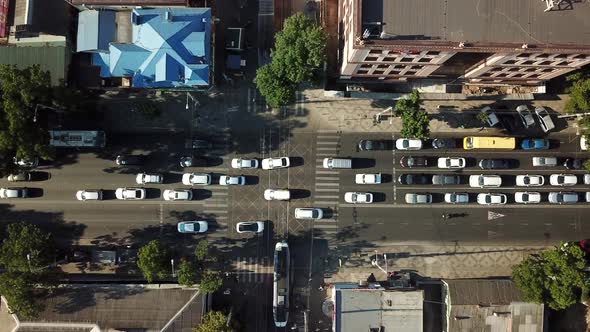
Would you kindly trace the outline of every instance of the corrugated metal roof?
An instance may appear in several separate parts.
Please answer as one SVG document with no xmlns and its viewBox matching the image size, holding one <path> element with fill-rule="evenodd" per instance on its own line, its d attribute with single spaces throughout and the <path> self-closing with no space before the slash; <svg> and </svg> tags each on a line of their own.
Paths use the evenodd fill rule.
<svg viewBox="0 0 590 332">
<path fill-rule="evenodd" d="M 590 4 L 586 2 L 570 2 L 568 10 L 556 10 L 544 13 L 546 7 L 544 1 L 534 0 L 494 0 L 484 1 L 462 0 L 433 1 L 428 0 L 362 0 L 364 8 L 381 5 L 383 9 L 382 20 L 382 28 L 389 38 L 396 40 L 418 40 L 464 42 L 552 44 L 567 44 L 590 45 Z M 363 24 L 367 27 L 375 26 L 371 20 L 375 18 L 375 14 L 367 10 L 368 18 L 363 13 Z"/>
<path fill-rule="evenodd" d="M 60 79 L 65 79 L 66 63 L 66 46 L 44 46 L 42 47 L 0 47 L 0 64 L 13 64 L 22 69 L 31 66 L 35 64 L 39 64 L 42 70 L 49 71 L 51 76 L 51 83 L 54 85 L 58 85 Z"/>
<path fill-rule="evenodd" d="M 87 10 L 79 13 L 78 23 L 77 44 L 77 52 L 90 51 L 108 51 L 109 43 L 113 41 L 115 37 L 116 26 L 115 21 L 116 15 L 116 11 L 100 10 L 102 11 Z"/>
<path fill-rule="evenodd" d="M 479 305 L 487 305 L 491 304 L 500 305 L 506 305 L 516 301 L 523 301 L 522 294 L 511 280 L 496 280 L 474 279 L 465 279 L 463 280 L 444 280 L 448 285 L 451 305 L 458 305 L 468 304 Z"/>
</svg>

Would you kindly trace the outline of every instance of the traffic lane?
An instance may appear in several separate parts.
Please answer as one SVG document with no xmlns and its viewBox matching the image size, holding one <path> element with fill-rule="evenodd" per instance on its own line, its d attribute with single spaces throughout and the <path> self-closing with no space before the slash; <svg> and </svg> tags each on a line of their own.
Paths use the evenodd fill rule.
<svg viewBox="0 0 590 332">
<path fill-rule="evenodd" d="M 463 245 L 513 245 L 517 242 L 521 245 L 546 245 L 555 244 L 563 240 L 571 241 L 590 237 L 590 228 L 582 223 L 590 216 L 590 209 L 563 208 L 559 210 L 560 218 L 556 220 L 554 207 L 551 207 L 552 214 L 548 208 L 538 209 L 522 209 L 495 207 L 479 208 L 459 207 L 449 210 L 447 206 L 424 206 L 389 208 L 357 208 L 353 216 L 351 207 L 340 205 L 341 212 L 339 223 L 339 239 L 344 243 L 352 243 L 361 239 L 366 242 L 376 242 L 384 244 L 431 244 L 435 242 L 458 242 Z M 448 219 L 441 217 L 450 212 L 459 216 Z"/>
</svg>

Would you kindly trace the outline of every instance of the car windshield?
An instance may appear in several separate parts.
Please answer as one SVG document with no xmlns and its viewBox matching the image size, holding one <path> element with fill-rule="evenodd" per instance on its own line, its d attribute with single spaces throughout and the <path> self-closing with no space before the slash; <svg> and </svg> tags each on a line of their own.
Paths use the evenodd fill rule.
<svg viewBox="0 0 590 332">
<path fill-rule="evenodd" d="M 313 210 L 312 213 L 312 217 L 314 218 L 318 218 L 319 216 L 319 212 L 317 210 Z"/>
<path fill-rule="evenodd" d="M 133 191 L 132 192 L 132 196 L 136 198 L 139 198 L 141 195 L 139 190 L 135 190 Z"/>
<path fill-rule="evenodd" d="M 404 143 L 401 145 L 405 148 L 408 148 L 410 144 L 409 145 L 409 140 L 405 140 L 401 143 Z"/>
<path fill-rule="evenodd" d="M 565 177 L 563 176 L 558 176 L 557 178 L 557 182 L 561 183 L 565 182 Z"/>
<path fill-rule="evenodd" d="M 257 231 L 258 227 L 256 224 L 252 223 L 248 224 L 240 224 L 240 230 L 243 231 L 248 231 L 253 232 Z"/>
<path fill-rule="evenodd" d="M 525 194 L 522 195 L 522 200 L 525 201 L 529 201 L 529 195 L 525 193 Z"/>
<path fill-rule="evenodd" d="M 351 199 L 352 197 L 352 201 L 357 201 L 358 199 L 358 195 L 356 194 L 352 194 Z"/>
</svg>

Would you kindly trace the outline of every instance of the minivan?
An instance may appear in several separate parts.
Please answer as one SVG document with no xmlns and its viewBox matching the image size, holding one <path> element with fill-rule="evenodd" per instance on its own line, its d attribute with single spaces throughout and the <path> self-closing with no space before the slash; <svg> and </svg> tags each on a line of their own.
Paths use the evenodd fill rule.
<svg viewBox="0 0 590 332">
<path fill-rule="evenodd" d="M 323 217 L 323 213 L 322 209 L 316 208 L 296 208 L 295 211 L 295 218 L 298 219 L 322 219 Z"/>
<path fill-rule="evenodd" d="M 336 168 L 343 169 L 351 169 L 352 167 L 352 161 L 351 159 L 341 158 L 324 158 L 323 163 L 323 167 L 326 168 L 332 169 Z"/>
<path fill-rule="evenodd" d="M 553 157 L 533 157 L 532 159 L 532 163 L 534 167 L 550 167 L 557 166 L 557 158 Z"/>
</svg>

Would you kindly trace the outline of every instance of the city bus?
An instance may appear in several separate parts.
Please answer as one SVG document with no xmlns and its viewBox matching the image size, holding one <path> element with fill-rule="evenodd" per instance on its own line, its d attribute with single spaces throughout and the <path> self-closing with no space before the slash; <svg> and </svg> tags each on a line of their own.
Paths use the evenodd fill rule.
<svg viewBox="0 0 590 332">
<path fill-rule="evenodd" d="M 276 327 L 286 327 L 288 320 L 290 284 L 290 274 L 289 269 L 290 261 L 289 248 L 286 241 L 276 243 L 274 257 L 273 303 L 273 316 Z"/>
<path fill-rule="evenodd" d="M 478 149 L 494 149 L 511 150 L 515 149 L 516 145 L 516 139 L 513 137 L 483 137 L 469 136 L 464 138 L 463 142 L 463 146 L 465 150 Z"/>
</svg>

